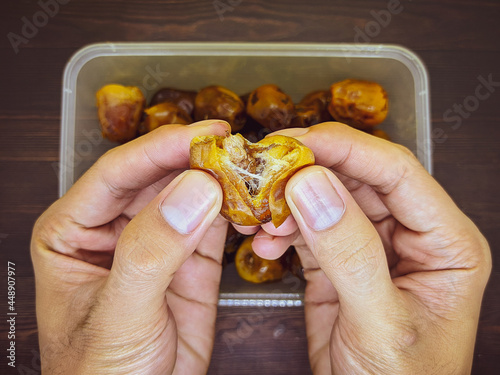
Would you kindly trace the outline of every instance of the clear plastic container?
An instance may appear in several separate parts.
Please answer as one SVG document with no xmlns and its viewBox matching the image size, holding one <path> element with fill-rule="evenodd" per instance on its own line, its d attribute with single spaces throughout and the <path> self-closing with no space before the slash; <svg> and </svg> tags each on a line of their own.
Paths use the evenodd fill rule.
<svg viewBox="0 0 500 375">
<path fill-rule="evenodd" d="M 334 82 L 348 78 L 372 80 L 381 84 L 388 92 L 390 103 L 389 116 L 379 127 L 387 132 L 393 141 L 402 144 L 412 150 L 427 170 L 432 173 L 430 125 L 429 86 L 427 72 L 421 60 L 412 52 L 400 46 L 364 44 L 190 43 L 106 43 L 91 45 L 81 49 L 71 58 L 65 69 L 63 85 L 59 191 L 61 196 L 104 152 L 117 145 L 101 138 L 95 103 L 95 92 L 104 85 L 112 83 L 139 86 L 148 99 L 161 87 L 175 87 L 194 91 L 212 84 L 225 86 L 239 94 L 245 94 L 262 84 L 276 83 L 297 102 L 310 91 L 327 88 Z M 219 305 L 300 306 L 303 298 L 304 284 L 294 277 L 289 277 L 278 283 L 254 285 L 239 279 L 233 264 L 224 269 L 221 285 Z"/>
</svg>

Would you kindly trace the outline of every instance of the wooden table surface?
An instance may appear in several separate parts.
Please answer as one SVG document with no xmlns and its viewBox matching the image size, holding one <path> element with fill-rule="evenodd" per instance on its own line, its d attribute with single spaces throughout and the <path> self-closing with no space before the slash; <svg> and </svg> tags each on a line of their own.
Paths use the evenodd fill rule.
<svg viewBox="0 0 500 375">
<path fill-rule="evenodd" d="M 474 220 L 490 242 L 493 254 L 494 268 L 485 296 L 479 325 L 473 370 L 473 374 L 498 374 L 500 365 L 500 265 L 496 262 L 500 254 L 499 212 L 500 158 L 500 85 L 491 87 L 488 98 L 477 96 L 476 89 L 482 76 L 500 82 L 500 2 L 496 0 L 347 0 L 271 1 L 258 0 L 154 1 L 88 0 L 8 0 L 1 2 L 0 31 L 0 179 L 1 329 L 0 374 L 37 374 L 39 370 L 33 275 L 29 254 L 30 234 L 34 221 L 57 196 L 58 180 L 52 166 L 59 158 L 59 141 L 62 75 L 65 64 L 75 51 L 87 44 L 106 41 L 210 41 L 395 43 L 410 48 L 424 60 L 430 74 L 433 128 L 440 129 L 434 140 L 434 175 L 466 214 Z M 216 342 L 209 374 L 310 374 L 302 308 L 259 309 L 226 307 L 219 310 Z M 15 262 L 17 273 L 17 369 L 11 369 L 6 366 L 7 261 Z M 459 104 L 465 106 L 459 118 L 452 121 L 446 118 L 447 111 L 457 109 Z M 216 5 L 226 4 L 224 13 L 217 14 Z M 28 20 L 39 25 L 31 28 L 24 25 Z M 44 11 L 40 4 L 53 4 Z M 228 341 L 236 333 L 240 339 Z"/>
</svg>

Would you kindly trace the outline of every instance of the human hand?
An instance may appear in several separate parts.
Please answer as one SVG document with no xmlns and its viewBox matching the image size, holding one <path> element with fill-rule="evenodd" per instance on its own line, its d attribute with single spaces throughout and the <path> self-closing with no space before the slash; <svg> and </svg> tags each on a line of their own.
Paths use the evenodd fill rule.
<svg viewBox="0 0 500 375">
<path fill-rule="evenodd" d="M 306 129 L 283 130 L 277 133 L 295 137 L 314 151 L 317 166 L 305 168 L 293 176 L 287 185 L 286 198 L 293 216 L 285 229 L 265 226 L 259 230 L 253 245 L 256 253 L 267 258 L 277 258 L 291 243 L 295 245 L 305 269 L 306 280 L 305 313 L 311 366 L 315 374 L 462 374 L 470 372 L 482 296 L 491 270 L 491 258 L 487 242 L 475 226 L 458 208 L 442 188 L 424 169 L 412 154 L 404 148 L 365 134 L 340 124 L 326 123 Z M 301 235 L 294 229 L 298 226 Z"/>
<path fill-rule="evenodd" d="M 223 248 L 227 224 L 218 214 L 221 208 L 222 196 L 219 184 L 209 175 L 199 171 L 179 172 L 189 167 L 189 143 L 194 136 L 215 134 L 224 135 L 230 125 L 219 121 L 204 121 L 188 126 L 166 126 L 108 152 L 59 200 L 54 203 L 39 219 L 34 228 L 31 247 L 36 280 L 37 315 L 43 373 L 60 374 L 78 373 L 101 374 L 204 374 L 207 370 L 212 351 Z"/>
</svg>

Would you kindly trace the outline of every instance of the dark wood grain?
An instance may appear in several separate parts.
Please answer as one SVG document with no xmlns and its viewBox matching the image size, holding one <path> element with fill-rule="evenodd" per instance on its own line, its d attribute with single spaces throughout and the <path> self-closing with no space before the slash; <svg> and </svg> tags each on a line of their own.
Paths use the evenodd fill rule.
<svg viewBox="0 0 500 375">
<path fill-rule="evenodd" d="M 349 0 L 271 1 L 244 0 L 221 20 L 215 11 L 212 1 L 161 1 L 73 0 L 61 6 L 58 12 L 16 55 L 7 38 L 9 32 L 20 34 L 24 16 L 30 19 L 40 8 L 36 1 L 3 1 L 0 19 L 0 250 L 2 282 L 5 286 L 6 260 L 15 261 L 18 272 L 17 307 L 20 314 L 18 319 L 17 362 L 21 367 L 11 372 L 4 364 L 6 325 L 2 323 L 0 333 L 2 355 L 0 359 L 1 373 L 39 374 L 39 358 L 36 330 L 33 275 L 29 254 L 29 244 L 32 225 L 40 213 L 57 198 L 57 177 L 52 166 L 58 159 L 62 73 L 65 65 L 72 54 L 84 45 L 104 41 L 214 41 L 355 42 L 357 26 L 362 29 L 374 18 L 370 12 L 386 9 L 388 1 Z M 368 42 L 401 44 L 416 51 L 425 62 L 430 73 L 433 128 L 441 128 L 447 139 L 437 138 L 433 142 L 435 176 L 457 203 L 476 223 L 490 241 L 494 262 L 494 270 L 485 295 L 478 332 L 473 374 L 497 374 L 500 349 L 500 267 L 497 260 L 500 255 L 500 199 L 498 194 L 500 183 L 500 88 L 455 129 L 444 117 L 445 111 L 474 93 L 478 77 L 491 75 L 500 82 L 500 27 L 500 2 L 463 0 L 402 0 L 403 11 L 397 15 Z M 216 341 L 209 374 L 310 374 L 302 308 L 276 309 L 269 311 L 252 308 L 220 308 L 218 317 Z M 6 288 L 2 287 L 0 306 L 0 315 L 6 311 Z"/>
</svg>

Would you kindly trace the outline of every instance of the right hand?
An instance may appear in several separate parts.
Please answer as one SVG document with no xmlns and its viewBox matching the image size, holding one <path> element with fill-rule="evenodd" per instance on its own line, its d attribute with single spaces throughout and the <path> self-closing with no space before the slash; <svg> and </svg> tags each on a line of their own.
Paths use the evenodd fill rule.
<svg viewBox="0 0 500 375">
<path fill-rule="evenodd" d="M 297 247 L 307 278 L 305 309 L 310 361 L 314 374 L 462 374 L 470 372 L 482 296 L 491 271 L 491 256 L 487 242 L 473 223 L 463 214 L 446 193 L 407 149 L 336 123 L 325 123 L 305 129 L 280 130 L 279 134 L 293 136 L 314 151 L 317 165 L 303 169 L 292 177 L 286 186 L 286 198 L 300 232 L 292 233 L 295 224 L 288 224 L 289 230 L 262 228 L 254 241 L 255 251 L 262 256 L 275 259 L 291 242 Z"/>
</svg>

